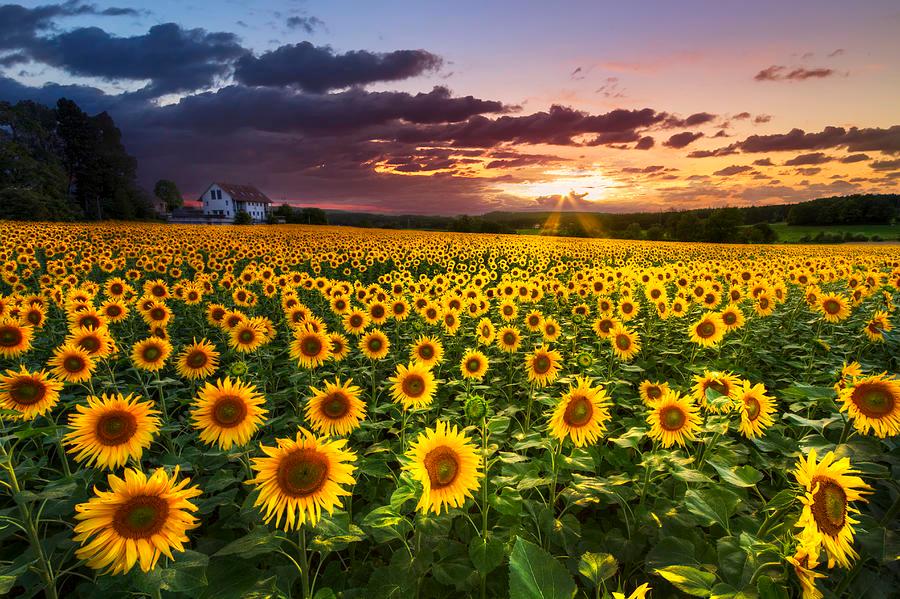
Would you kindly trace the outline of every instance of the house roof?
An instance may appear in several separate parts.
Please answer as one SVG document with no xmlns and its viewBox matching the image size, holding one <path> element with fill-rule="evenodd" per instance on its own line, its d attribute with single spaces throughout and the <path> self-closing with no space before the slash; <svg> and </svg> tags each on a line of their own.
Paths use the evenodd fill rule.
<svg viewBox="0 0 900 599">
<path fill-rule="evenodd" d="M 219 182 L 213 182 L 217 185 L 232 197 L 235 201 L 242 202 L 252 202 L 271 203 L 271 200 L 263 193 L 253 186 Z"/>
</svg>

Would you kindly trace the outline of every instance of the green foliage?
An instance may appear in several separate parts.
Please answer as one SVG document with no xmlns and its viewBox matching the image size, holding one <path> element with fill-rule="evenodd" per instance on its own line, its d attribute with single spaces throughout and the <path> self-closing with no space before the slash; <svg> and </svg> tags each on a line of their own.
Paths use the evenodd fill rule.
<svg viewBox="0 0 900 599">
<path fill-rule="evenodd" d="M 175 182 L 170 180 L 160 179 L 155 184 L 153 194 L 160 200 L 165 203 L 167 210 L 171 211 L 183 205 L 183 197 Z"/>
</svg>

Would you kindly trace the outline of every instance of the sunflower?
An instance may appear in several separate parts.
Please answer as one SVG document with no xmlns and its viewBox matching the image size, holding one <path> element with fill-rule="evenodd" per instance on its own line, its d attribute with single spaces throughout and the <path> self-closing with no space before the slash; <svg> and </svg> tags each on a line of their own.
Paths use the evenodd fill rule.
<svg viewBox="0 0 900 599">
<path fill-rule="evenodd" d="M 690 326 L 689 333 L 690 341 L 702 347 L 713 347 L 723 340 L 726 328 L 720 316 L 715 313 L 707 313 Z"/>
<path fill-rule="evenodd" d="M 312 428 L 319 434 L 330 436 L 343 436 L 348 434 L 358 427 L 361 420 L 365 419 L 366 405 L 360 398 L 361 389 L 352 384 L 352 379 L 342 382 L 339 378 L 332 382 L 325 381 L 324 391 L 314 387 L 309 387 L 313 395 L 306 406 L 306 417 Z"/>
<path fill-rule="evenodd" d="M 883 372 L 882 374 L 855 379 L 838 393 L 842 404 L 839 410 L 846 411 L 852 420 L 855 428 L 862 434 L 867 434 L 872 430 L 880 439 L 900 434 L 900 380 Z"/>
<path fill-rule="evenodd" d="M 634 358 L 641 348 L 639 333 L 630 330 L 622 324 L 617 324 L 611 332 L 609 339 L 612 345 L 614 354 L 622 360 L 627 362 Z"/>
<path fill-rule="evenodd" d="M 411 359 L 416 362 L 428 368 L 430 368 L 442 362 L 444 350 L 441 341 L 436 337 L 429 337 L 424 335 L 419 337 L 411 347 Z"/>
<path fill-rule="evenodd" d="M 766 388 L 761 384 L 752 385 L 749 381 L 744 381 L 740 388 L 736 390 L 735 395 L 741 416 L 740 431 L 746 438 L 752 438 L 763 435 L 765 430 L 773 424 L 772 416 L 776 410 L 774 397 L 766 395 Z"/>
<path fill-rule="evenodd" d="M 479 322 L 476 328 L 476 338 L 479 344 L 486 345 L 490 345 L 495 338 L 496 330 L 492 322 L 489 318 L 482 318 Z"/>
<path fill-rule="evenodd" d="M 611 337 L 613 330 L 620 324 L 616 319 L 609 315 L 604 314 L 604 315 L 594 320 L 592 328 L 597 336 L 602 339 L 607 339 Z"/>
<path fill-rule="evenodd" d="M 320 366 L 327 360 L 331 353 L 331 340 L 326 334 L 309 330 L 301 330 L 296 331 L 290 346 L 290 357 L 298 362 L 299 366 L 305 368 L 314 368 Z"/>
<path fill-rule="evenodd" d="M 100 312 L 92 308 L 84 308 L 68 314 L 69 327 L 72 332 L 76 331 L 82 328 L 98 328 L 105 324 L 105 318 Z"/>
<path fill-rule="evenodd" d="M 67 382 L 83 382 L 89 380 L 92 376 L 95 362 L 85 350 L 71 344 L 64 344 L 55 350 L 53 356 L 47 364 L 52 367 L 51 372 L 58 378 Z"/>
<path fill-rule="evenodd" d="M 738 406 L 734 402 L 738 390 L 741 384 L 740 378 L 731 373 L 706 370 L 702 375 L 693 376 L 692 398 L 703 408 L 716 413 L 730 412 Z M 713 403 L 708 403 L 707 394 L 708 389 L 720 395 L 728 398 L 733 401 L 717 401 Z"/>
<path fill-rule="evenodd" d="M 588 379 L 581 377 L 576 377 L 576 385 L 571 385 L 558 404 L 551 418 L 550 425 L 551 434 L 562 441 L 568 436 L 578 448 L 593 443 L 606 431 L 606 423 L 610 417 L 609 410 L 611 403 L 608 395 L 602 387 L 593 387 Z"/>
<path fill-rule="evenodd" d="M 250 320 L 239 324 L 230 331 L 229 345 L 238 352 L 243 353 L 251 353 L 266 343 L 267 339 L 263 330 Z"/>
<path fill-rule="evenodd" d="M 218 368 L 220 355 L 213 344 L 205 339 L 198 342 L 195 338 L 193 343 L 182 350 L 177 359 L 176 368 L 180 376 L 190 380 L 203 379 L 212 375 Z"/>
<path fill-rule="evenodd" d="M 343 316 L 342 323 L 344 328 L 347 333 L 357 336 L 361 335 L 367 327 L 369 323 L 369 318 L 367 313 L 358 309 L 354 309 Z"/>
<path fill-rule="evenodd" d="M 343 335 L 339 333 L 329 333 L 328 337 L 331 342 L 331 353 L 330 358 L 336 362 L 343 361 L 349 354 L 349 347 L 347 338 Z"/>
<path fill-rule="evenodd" d="M 460 370 L 464 379 L 473 379 L 482 380 L 488 369 L 488 360 L 486 355 L 479 351 L 470 349 L 465 352 L 460 362 Z"/>
<path fill-rule="evenodd" d="M 346 449 L 347 439 L 332 440 L 322 437 L 318 438 L 311 432 L 301 428 L 294 438 L 277 438 L 275 447 L 260 446 L 267 457 L 254 458 L 252 467 L 258 475 L 249 482 L 254 484 L 259 491 L 254 507 L 265 506 L 264 521 L 268 524 L 274 517 L 277 528 L 284 517 L 283 529 L 287 531 L 300 527 L 308 522 L 310 526 L 315 526 L 321 516 L 322 509 L 332 514 L 334 508 L 342 505 L 341 497 L 352 495 L 345 487 L 355 485 L 353 474 L 356 467 L 350 463 L 356 460 L 356 454 Z"/>
<path fill-rule="evenodd" d="M 540 331 L 543 323 L 543 316 L 540 312 L 535 310 L 527 314 L 525 318 L 525 322 L 526 326 L 530 331 L 535 332 Z"/>
<path fill-rule="evenodd" d="M 215 385 L 207 382 L 194 401 L 191 415 L 194 428 L 200 431 L 200 439 L 210 445 L 218 445 L 221 449 L 228 450 L 234 445 L 241 447 L 247 444 L 252 436 L 264 422 L 267 411 L 263 406 L 265 402 L 264 396 L 257 392 L 256 387 L 250 384 L 243 383 L 239 378 L 232 382 L 228 376 L 218 380 Z"/>
<path fill-rule="evenodd" d="M 634 589 L 631 594 L 626 596 L 624 593 L 612 591 L 612 599 L 646 599 L 648 593 L 651 589 L 648 583 L 644 583 Z"/>
<path fill-rule="evenodd" d="M 431 404 L 436 387 L 434 375 L 428 367 L 416 362 L 412 362 L 407 366 L 397 365 L 395 376 L 388 379 L 393 383 L 391 391 L 394 401 L 401 403 L 404 409 L 412 409 L 424 407 Z"/>
<path fill-rule="evenodd" d="M 511 326 L 507 326 L 500 329 L 497 335 L 497 343 L 501 351 L 508 353 L 513 353 L 517 351 L 520 346 L 522 340 L 520 331 L 516 328 Z"/>
<path fill-rule="evenodd" d="M 736 304 L 729 304 L 718 315 L 727 332 L 739 329 L 743 327 L 746 321 L 743 313 Z"/>
<path fill-rule="evenodd" d="M 144 449 L 149 448 L 160 427 L 159 412 L 153 409 L 153 402 L 141 402 L 139 396 L 116 394 L 109 396 L 105 394 L 101 397 L 88 396 L 88 406 L 76 405 L 77 413 L 70 415 L 68 424 L 70 431 L 64 436 L 64 443 L 77 462 L 85 462 L 85 466 L 113 469 L 123 466 L 130 458 L 139 463 Z"/>
<path fill-rule="evenodd" d="M 639 386 L 639 391 L 642 401 L 648 406 L 663 397 L 669 390 L 668 382 L 652 382 L 649 380 L 643 380 Z"/>
<path fill-rule="evenodd" d="M 648 434 L 651 439 L 660 441 L 665 449 L 675 444 L 684 446 L 688 440 L 697 441 L 696 433 L 700 430 L 701 420 L 697 408 L 689 397 L 681 396 L 677 391 L 668 391 L 663 397 L 652 405 L 650 412 L 647 416 L 647 421 L 651 428 Z"/>
<path fill-rule="evenodd" d="M 884 333 L 892 330 L 892 326 L 889 319 L 889 314 L 884 311 L 876 311 L 872 317 L 863 328 L 864 332 L 870 341 L 877 342 L 884 342 Z"/>
<path fill-rule="evenodd" d="M 102 359 L 113 355 L 116 351 L 116 345 L 106 325 L 101 325 L 100 327 L 94 328 L 81 328 L 74 332 L 67 338 L 67 342 L 77 346 L 83 349 L 94 359 Z"/>
<path fill-rule="evenodd" d="M 793 556 L 789 556 L 786 558 L 793 566 L 801 587 L 802 593 L 802 599 L 822 599 L 823 595 L 816 587 L 816 580 L 820 578 L 825 578 L 826 576 L 814 570 L 819 564 L 818 560 L 819 548 L 815 546 L 812 550 L 805 544 L 801 542 L 798 546 Z"/>
<path fill-rule="evenodd" d="M 542 345 L 535 350 L 525 358 L 525 365 L 528 376 L 528 380 L 539 387 L 544 387 L 555 381 L 558 376 L 562 358 L 561 354 Z"/>
<path fill-rule="evenodd" d="M 846 297 L 840 294 L 824 294 L 819 297 L 817 308 L 824 316 L 825 320 L 831 323 L 835 323 L 843 320 L 850 316 L 850 312 L 849 303 Z"/>
<path fill-rule="evenodd" d="M 423 485 L 423 492 L 417 507 L 418 511 L 439 513 L 445 508 L 449 511 L 450 507 L 462 507 L 467 497 L 472 497 L 472 492 L 479 487 L 479 479 L 484 475 L 480 470 L 481 459 L 475 446 L 458 429 L 455 425 L 451 427 L 443 421 L 438 421 L 433 429 L 428 429 L 419 435 L 406 455 L 410 462 L 403 468 L 412 474 L 413 478 Z"/>
<path fill-rule="evenodd" d="M 101 491 L 95 488 L 95 497 L 75 506 L 77 523 L 74 529 L 74 540 L 82 545 L 75 554 L 92 568 L 114 574 L 127 573 L 138 561 L 144 573 L 152 570 L 162 554 L 173 560 L 172 548 L 181 553 L 187 540 L 186 531 L 197 527 L 200 523 L 190 514 L 199 508 L 188 500 L 202 494 L 197 486 L 186 488 L 190 481 L 189 477 L 177 482 L 179 470 L 177 466 L 171 478 L 161 467 L 149 476 L 131 467 L 125 470 L 123 479 L 111 474 L 107 477 L 111 491 Z"/>
<path fill-rule="evenodd" d="M 110 323 L 117 323 L 125 320 L 129 314 L 129 308 L 123 301 L 115 299 L 111 299 L 100 305 L 100 311 L 104 318 Z"/>
<path fill-rule="evenodd" d="M 152 372 L 161 370 L 172 351 L 172 347 L 168 340 L 152 336 L 135 344 L 132 349 L 131 358 L 136 367 L 140 369 Z"/>
<path fill-rule="evenodd" d="M 561 333 L 561 329 L 558 321 L 552 317 L 547 317 L 542 324 L 542 334 L 545 341 L 550 342 L 556 341 L 559 337 Z"/>
<path fill-rule="evenodd" d="M 383 332 L 376 328 L 365 334 L 359 342 L 359 346 L 363 354 L 370 360 L 377 360 L 382 359 L 389 354 L 390 343 L 387 337 Z"/>
<path fill-rule="evenodd" d="M 836 563 L 842 567 L 848 568 L 857 555 L 852 546 L 854 530 L 852 525 L 858 523 L 849 515 L 858 512 L 849 502 L 863 499 L 862 495 L 871 489 L 860 477 L 855 476 L 859 472 L 851 468 L 849 457 L 835 461 L 835 454 L 829 451 L 818 464 L 814 448 L 807 458 L 800 457 L 794 475 L 804 492 L 800 499 L 804 506 L 796 526 L 803 528 L 801 535 L 810 540 L 818 550 L 819 545 L 826 551 L 829 569 Z"/>
<path fill-rule="evenodd" d="M 17 320 L 9 317 L 0 318 L 0 358 L 15 358 L 27 352 L 31 349 L 31 341 L 33 334 L 33 327 L 19 323 Z"/>
<path fill-rule="evenodd" d="M 61 382 L 50 377 L 46 371 L 30 372 L 21 365 L 19 371 L 8 370 L 5 375 L 0 376 L 0 408 L 15 411 L 18 415 L 12 417 L 29 420 L 46 413 L 56 405 L 59 399 L 59 393 L 63 386 Z"/>
</svg>

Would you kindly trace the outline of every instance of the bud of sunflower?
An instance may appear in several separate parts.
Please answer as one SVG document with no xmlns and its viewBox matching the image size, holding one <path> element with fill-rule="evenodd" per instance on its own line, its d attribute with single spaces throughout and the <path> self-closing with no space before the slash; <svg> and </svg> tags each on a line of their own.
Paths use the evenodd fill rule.
<svg viewBox="0 0 900 599">
<path fill-rule="evenodd" d="M 574 314 L 572 317 L 572 322 L 577 325 L 581 325 L 585 322 L 585 318 L 584 315 L 580 314 Z"/>
<path fill-rule="evenodd" d="M 587 352 L 582 352 L 577 356 L 576 360 L 578 364 L 581 368 L 588 368 L 592 365 L 594 360 L 592 355 Z"/>
<path fill-rule="evenodd" d="M 240 377 L 245 375 L 248 371 L 248 367 L 245 361 L 237 361 L 229 366 L 229 375 L 233 377 Z"/>
<path fill-rule="evenodd" d="M 486 416 L 487 410 L 487 402 L 481 395 L 468 395 L 465 401 L 464 409 L 467 419 L 471 422 L 477 422 L 482 420 Z"/>
</svg>

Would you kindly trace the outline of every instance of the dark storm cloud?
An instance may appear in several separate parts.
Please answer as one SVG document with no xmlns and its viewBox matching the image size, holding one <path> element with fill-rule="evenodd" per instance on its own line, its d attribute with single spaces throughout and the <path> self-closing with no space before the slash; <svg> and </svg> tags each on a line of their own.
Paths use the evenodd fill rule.
<svg viewBox="0 0 900 599">
<path fill-rule="evenodd" d="M 29 100 L 49 106 L 55 106 L 58 99 L 64 97 L 73 100 L 88 113 L 92 114 L 127 105 L 132 98 L 126 95 L 112 96 L 97 88 L 83 85 L 62 85 L 54 83 L 48 83 L 38 87 L 26 86 L 12 79 L 0 76 L 0 99 L 13 103 L 24 100 Z"/>
<path fill-rule="evenodd" d="M 781 151 L 819 150 L 837 148 L 845 148 L 851 152 L 877 151 L 889 154 L 900 154 L 900 124 L 887 128 L 848 128 L 829 126 L 819 132 L 809 132 L 796 128 L 784 134 L 752 135 L 743 140 L 717 150 L 691 153 L 690 157 L 704 157 L 728 155 L 736 152 L 755 153 Z"/>
<path fill-rule="evenodd" d="M 51 37 L 39 38 L 25 50 L 31 59 L 60 68 L 72 74 L 96 77 L 108 80 L 151 80 L 148 91 L 154 95 L 202 88 L 211 85 L 215 80 L 229 72 L 231 61 L 247 53 L 233 33 L 209 32 L 200 28 L 185 30 L 173 22 L 154 26 L 146 34 L 130 37 L 117 37 L 97 27 L 80 28 Z"/>
<path fill-rule="evenodd" d="M 774 164 L 770 158 L 762 158 L 764 159 L 759 159 L 753 162 L 754 165 L 759 166 L 774 166 Z"/>
<path fill-rule="evenodd" d="M 828 68 L 816 68 L 810 69 L 799 67 L 791 69 L 785 66 L 773 65 L 758 72 L 753 78 L 757 81 L 801 81 L 816 78 L 824 78 L 832 76 L 836 74 L 835 70 Z"/>
<path fill-rule="evenodd" d="M 299 29 L 304 31 L 308 34 L 312 34 L 317 29 L 323 28 L 325 25 L 324 21 L 314 16 L 292 16 L 287 19 L 286 24 L 291 29 Z"/>
<path fill-rule="evenodd" d="M 671 128 L 680 128 L 697 126 L 708 123 L 716 119 L 717 115 L 706 112 L 698 112 L 700 113 L 695 113 L 685 118 L 681 118 L 674 116 L 669 116 L 665 121 L 665 125 Z"/>
<path fill-rule="evenodd" d="M 840 159 L 840 163 L 852 163 L 869 160 L 871 158 L 866 154 L 850 154 Z"/>
<path fill-rule="evenodd" d="M 675 149 L 683 148 L 705 135 L 701 132 L 686 132 L 675 134 L 668 138 L 662 145 Z"/>
<path fill-rule="evenodd" d="M 236 81 L 246 85 L 277 87 L 292 86 L 305 91 L 320 93 L 332 90 L 382 81 L 394 81 L 414 77 L 426 72 L 439 69 L 442 64 L 441 58 L 424 50 L 400 50 L 387 53 L 376 53 L 363 50 L 338 53 L 328 46 L 315 46 L 308 41 L 292 45 L 286 45 L 258 56 L 247 54 L 237 61 L 234 76 Z"/>
<path fill-rule="evenodd" d="M 640 138 L 635 146 L 635 149 L 642 150 L 648 150 L 655 146 L 655 139 L 651 136 L 645 136 Z"/>
<path fill-rule="evenodd" d="M 784 166 L 815 165 L 822 164 L 831 161 L 832 157 L 820 152 L 801 154 L 784 162 Z"/>
<path fill-rule="evenodd" d="M 75 1 L 70 1 L 59 4 L 51 4 L 28 8 L 20 5 L 12 4 L 0 5 L 0 49 L 20 49 L 33 43 L 38 32 L 47 31 L 53 29 L 53 21 L 58 18 L 90 14 L 109 16 L 135 16 L 141 13 L 133 9 L 112 7 L 99 11 L 96 6 Z M 23 52 L 22 59 L 26 58 Z"/>
<path fill-rule="evenodd" d="M 733 165 L 719 170 L 714 172 L 713 175 L 727 177 L 746 172 L 753 170 L 752 166 L 740 165 Z"/>
<path fill-rule="evenodd" d="M 893 160 L 888 160 L 874 161 L 870 163 L 870 167 L 875 170 L 880 171 L 892 171 L 900 169 L 900 159 Z"/>
</svg>

